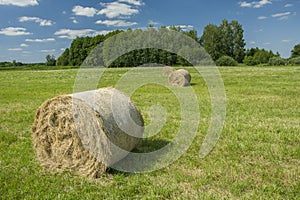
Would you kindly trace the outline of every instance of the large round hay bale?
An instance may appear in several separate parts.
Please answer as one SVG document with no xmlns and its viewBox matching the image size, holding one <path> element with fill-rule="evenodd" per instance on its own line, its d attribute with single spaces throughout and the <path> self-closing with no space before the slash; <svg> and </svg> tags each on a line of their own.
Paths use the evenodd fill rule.
<svg viewBox="0 0 300 200">
<path fill-rule="evenodd" d="M 162 72 L 163 76 L 168 77 L 169 77 L 171 73 L 175 71 L 175 69 L 174 68 L 169 66 L 166 66 L 162 68 Z"/>
<path fill-rule="evenodd" d="M 173 86 L 183 87 L 190 86 L 190 82 L 186 78 L 183 73 L 182 73 L 177 70 L 177 71 L 172 72 L 170 75 L 168 81 L 169 79 L 169 84 Z"/>
<path fill-rule="evenodd" d="M 43 166 L 53 169 L 72 170 L 83 176 L 96 177 L 103 173 L 109 166 L 117 162 L 123 158 L 140 142 L 144 128 L 144 124 L 143 119 L 138 109 L 127 96 L 115 89 L 111 88 L 106 88 L 97 90 L 56 97 L 45 102 L 38 108 L 32 128 L 33 136 L 33 143 L 36 150 L 37 158 Z"/>
<path fill-rule="evenodd" d="M 187 70 L 183 69 L 180 69 L 176 71 L 180 73 L 183 75 L 184 75 L 184 76 L 190 84 L 191 80 L 191 76 L 189 72 Z"/>
</svg>

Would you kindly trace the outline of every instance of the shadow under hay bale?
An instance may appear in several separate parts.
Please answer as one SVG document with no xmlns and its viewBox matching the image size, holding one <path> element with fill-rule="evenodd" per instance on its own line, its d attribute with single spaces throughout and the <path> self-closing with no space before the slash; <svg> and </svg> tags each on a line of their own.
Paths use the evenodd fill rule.
<svg viewBox="0 0 300 200">
<path fill-rule="evenodd" d="M 32 128 L 33 136 L 33 144 L 36 150 L 37 157 L 42 166 L 52 169 L 65 170 L 65 169 L 74 171 L 83 176 L 96 177 L 105 172 L 108 167 L 125 157 L 141 140 L 144 128 L 144 124 L 143 119 L 138 109 L 129 98 L 117 90 L 112 88 L 104 88 L 98 90 L 79 93 L 71 95 L 59 96 L 48 100 L 38 108 Z"/>
</svg>

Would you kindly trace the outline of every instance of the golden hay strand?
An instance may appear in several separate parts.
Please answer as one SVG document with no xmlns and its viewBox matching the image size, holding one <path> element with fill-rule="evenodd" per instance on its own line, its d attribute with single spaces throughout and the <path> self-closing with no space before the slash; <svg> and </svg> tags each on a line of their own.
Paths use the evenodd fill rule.
<svg viewBox="0 0 300 200">
<path fill-rule="evenodd" d="M 143 120 L 139 111 L 129 98 L 115 89 L 109 88 L 104 88 L 93 92 L 89 91 L 78 96 L 75 94 L 55 97 L 46 101 L 38 108 L 32 128 L 33 144 L 36 151 L 36 155 L 42 166 L 52 169 L 65 170 L 65 169 L 74 171 L 81 175 L 91 177 L 96 177 L 103 173 L 112 164 L 125 157 L 139 142 L 143 132 Z M 94 104 L 84 101 L 87 99 L 94 99 Z M 124 125 L 119 127 L 120 123 L 116 119 L 125 122 L 125 130 Z M 135 134 L 135 138 L 126 133 Z M 120 147 L 125 150 L 120 151 L 116 146 Z M 139 124 L 137 129 L 133 123 Z M 117 117 L 112 113 L 116 113 Z"/>
</svg>

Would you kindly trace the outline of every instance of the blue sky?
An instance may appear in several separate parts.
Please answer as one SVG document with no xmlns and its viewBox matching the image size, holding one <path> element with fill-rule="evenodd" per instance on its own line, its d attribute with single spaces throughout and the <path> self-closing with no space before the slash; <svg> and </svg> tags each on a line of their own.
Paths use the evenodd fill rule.
<svg viewBox="0 0 300 200">
<path fill-rule="evenodd" d="M 278 52 L 284 57 L 289 57 L 292 49 L 295 45 L 300 43 L 300 0 L 223 0 L 187 0 L 183 1 L 167 0 L 79 0 L 0 0 L 0 61 L 10 61 L 15 60 L 26 63 L 35 62 L 44 62 L 47 54 L 53 55 L 57 57 L 69 46 L 73 39 L 77 36 L 95 35 L 101 33 L 106 33 L 115 29 L 140 28 L 145 28 L 150 23 L 158 27 L 160 26 L 179 25 L 186 29 L 194 29 L 198 31 L 198 35 L 201 36 L 205 26 L 210 23 L 219 25 L 224 18 L 230 20 L 237 20 L 243 25 L 244 31 L 244 37 L 247 44 L 246 48 L 257 47 L 268 49 Z"/>
</svg>

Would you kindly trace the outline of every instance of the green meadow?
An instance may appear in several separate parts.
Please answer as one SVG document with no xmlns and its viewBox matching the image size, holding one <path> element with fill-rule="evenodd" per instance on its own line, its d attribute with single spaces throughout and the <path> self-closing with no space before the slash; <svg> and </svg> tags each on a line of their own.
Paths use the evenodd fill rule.
<svg viewBox="0 0 300 200">
<path fill-rule="evenodd" d="M 241 67 L 219 67 L 225 86 L 227 101 L 226 119 L 221 137 L 212 152 L 205 158 L 199 158 L 199 151 L 210 123 L 211 111 L 211 102 L 208 89 L 205 82 L 199 73 L 193 68 L 187 68 L 192 74 L 192 86 L 197 95 L 201 115 L 200 124 L 196 136 L 187 152 L 175 162 L 163 169 L 151 172 L 134 174 L 121 172 L 111 169 L 97 179 L 91 179 L 80 177 L 75 173 L 67 171 L 60 173 L 42 168 L 36 158 L 31 136 L 31 126 L 33 122 L 36 109 L 46 100 L 59 95 L 72 93 L 74 84 L 78 69 L 70 69 L 42 70 L 38 69 L 26 70 L 0 70 L 0 199 L 299 199 L 300 195 L 300 67 L 269 67 L 265 66 L 253 67 L 239 66 Z M 141 111 L 146 123 L 150 123 L 149 108 L 154 105 L 160 104 L 167 112 L 167 122 L 161 131 L 156 135 L 143 141 L 135 151 L 142 152 L 149 152 L 160 148 L 167 144 L 175 135 L 180 123 L 179 103 L 174 95 L 167 89 L 161 86 L 152 84 L 141 87 L 131 97 Z M 130 69 L 126 68 L 106 70 L 98 87 L 107 87 L 114 86 L 120 77 Z"/>
</svg>

